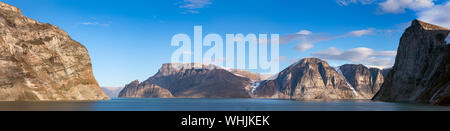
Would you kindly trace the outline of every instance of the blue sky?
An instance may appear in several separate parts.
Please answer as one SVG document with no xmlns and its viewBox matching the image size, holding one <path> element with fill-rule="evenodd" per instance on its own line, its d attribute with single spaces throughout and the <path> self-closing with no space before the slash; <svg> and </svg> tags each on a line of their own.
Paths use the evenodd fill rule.
<svg viewBox="0 0 450 131">
<path fill-rule="evenodd" d="M 450 5 L 448 0 L 291 0 L 132 0 L 125 1 L 121 0 L 1 0 L 1 1 L 20 8 L 24 15 L 44 23 L 50 23 L 58 26 L 69 33 L 73 39 L 83 44 L 88 48 L 93 64 L 94 74 L 101 86 L 122 86 L 133 80 L 143 81 L 157 72 L 161 64 L 170 62 L 171 53 L 178 48 L 170 46 L 172 36 L 179 33 L 185 33 L 192 35 L 194 25 L 203 25 L 203 34 L 212 33 L 218 33 L 224 37 L 228 33 L 258 33 L 280 34 L 282 40 L 288 38 L 292 39 L 280 45 L 280 71 L 300 58 L 309 57 L 318 57 L 327 60 L 331 65 L 336 66 L 347 63 L 363 64 L 371 66 L 388 67 L 393 64 L 400 37 L 404 30 L 413 19 L 419 19 L 446 27 L 450 27 Z"/>
</svg>

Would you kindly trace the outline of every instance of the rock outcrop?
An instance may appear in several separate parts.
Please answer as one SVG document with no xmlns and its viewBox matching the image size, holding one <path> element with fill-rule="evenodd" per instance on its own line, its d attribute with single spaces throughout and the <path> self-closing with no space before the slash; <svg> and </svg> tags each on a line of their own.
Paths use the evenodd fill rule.
<svg viewBox="0 0 450 131">
<path fill-rule="evenodd" d="M 262 82 L 260 86 L 253 92 L 256 97 L 271 98 L 300 99 L 298 100 L 337 99 L 354 99 L 359 98 L 357 95 L 347 83 L 343 77 L 332 67 L 326 62 L 322 60 L 315 58 L 306 58 L 290 66 L 278 74 L 278 77 L 274 80 L 269 80 Z"/>
<path fill-rule="evenodd" d="M 359 64 L 360 65 L 351 64 L 347 64 L 339 67 L 340 70 L 347 81 L 356 91 L 360 96 L 366 99 L 371 99 L 377 93 L 381 86 L 384 82 L 384 78 L 381 69 L 373 68 L 369 68 L 363 65 Z"/>
<path fill-rule="evenodd" d="M 166 89 L 175 97 L 188 98 L 250 98 L 249 90 L 251 85 L 251 80 L 242 76 L 236 75 L 225 69 L 213 65 L 193 64 L 164 64 L 159 71 L 159 72 L 142 83 L 134 82 L 126 86 L 119 95 L 121 97 L 130 97 L 128 96 L 139 97 L 152 96 L 155 92 L 149 92 L 136 95 L 136 92 L 144 92 L 145 86 L 149 85 Z"/>
<path fill-rule="evenodd" d="M 450 30 L 446 28 L 434 25 L 417 20 L 414 20 L 409 28 L 405 32 L 401 38 L 394 66 L 388 75 L 385 82 L 378 93 L 374 98 L 374 100 L 388 101 L 396 101 L 419 102 L 430 103 L 440 105 L 450 105 L 450 45 L 445 43 L 445 39 L 449 34 Z"/>
<path fill-rule="evenodd" d="M 161 87 L 154 84 L 150 84 L 147 82 L 145 82 L 140 85 L 139 81 L 135 80 L 129 84 L 127 84 L 121 92 L 120 91 L 119 97 L 138 98 L 173 98 L 173 97 L 172 93 L 168 90 L 164 88 L 161 88 Z"/>
<path fill-rule="evenodd" d="M 90 58 L 87 50 L 84 46 L 70 38 L 68 34 L 59 28 L 50 24 L 43 24 L 22 15 L 21 11 L 17 8 L 0 2 L 0 100 L 5 101 L 26 101 L 49 100 L 99 100 L 110 99 L 102 91 L 93 75 Z"/>
</svg>

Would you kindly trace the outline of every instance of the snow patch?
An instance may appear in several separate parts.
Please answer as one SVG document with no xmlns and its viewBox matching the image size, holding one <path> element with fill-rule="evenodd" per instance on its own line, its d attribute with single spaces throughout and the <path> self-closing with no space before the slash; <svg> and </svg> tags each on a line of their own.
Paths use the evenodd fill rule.
<svg viewBox="0 0 450 131">
<path fill-rule="evenodd" d="M 235 73 L 232 73 L 235 75 L 240 77 L 244 77 L 245 79 L 245 76 Z M 229 70 L 229 72 L 230 72 L 230 71 Z"/>
<path fill-rule="evenodd" d="M 450 44 L 450 33 L 445 40 L 446 42 L 446 44 Z"/>
<path fill-rule="evenodd" d="M 256 89 L 260 86 L 261 82 L 262 81 L 257 81 L 259 82 L 251 82 L 251 93 L 253 94 Z"/>
<path fill-rule="evenodd" d="M 346 82 L 346 83 L 351 89 L 353 93 L 357 96 L 359 96 L 359 95 L 351 84 L 349 84 L 348 80 L 346 78 L 343 74 L 341 70 L 340 69 L 340 65 L 339 67 L 335 67 L 335 70 L 343 77 Z"/>
</svg>

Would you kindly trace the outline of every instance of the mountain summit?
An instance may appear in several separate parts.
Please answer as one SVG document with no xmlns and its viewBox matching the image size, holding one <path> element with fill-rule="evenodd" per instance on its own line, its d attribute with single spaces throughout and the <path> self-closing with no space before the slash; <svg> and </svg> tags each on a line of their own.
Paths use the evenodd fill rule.
<svg viewBox="0 0 450 131">
<path fill-rule="evenodd" d="M 248 92 L 251 80 L 247 78 L 236 75 L 225 69 L 217 66 L 194 63 L 182 64 L 169 63 L 167 64 L 163 64 L 158 73 L 141 83 L 135 81 L 127 85 L 120 93 L 119 97 L 158 97 L 162 93 L 167 94 L 163 96 L 171 96 L 166 92 L 170 92 L 173 97 L 190 98 L 250 98 L 251 96 Z M 160 88 L 156 91 L 152 91 L 146 92 L 142 90 L 153 90 L 156 88 Z M 137 95 L 140 91 L 142 93 Z"/>
<path fill-rule="evenodd" d="M 322 60 L 315 58 L 305 58 L 287 68 L 279 73 L 278 77 L 274 80 L 270 80 L 262 82 L 260 86 L 255 90 L 255 96 L 259 97 L 270 98 L 281 98 L 296 99 L 305 100 L 328 99 L 353 99 L 358 98 L 358 94 L 346 81 L 342 75 L 341 75 L 332 67 L 326 62 Z"/>
</svg>

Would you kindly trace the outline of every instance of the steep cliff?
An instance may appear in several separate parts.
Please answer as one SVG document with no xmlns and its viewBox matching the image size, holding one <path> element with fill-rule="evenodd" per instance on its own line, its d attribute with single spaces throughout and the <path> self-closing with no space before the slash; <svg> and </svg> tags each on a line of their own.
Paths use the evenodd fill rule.
<svg viewBox="0 0 450 131">
<path fill-rule="evenodd" d="M 137 95 L 134 93 L 142 90 L 145 85 L 154 85 L 168 90 L 174 97 L 191 98 L 247 98 L 251 97 L 249 93 L 251 80 L 242 76 L 235 75 L 229 71 L 222 68 L 211 65 L 196 64 L 192 63 L 193 64 L 164 64 L 161 68 L 157 74 L 151 77 L 147 80 L 141 83 L 136 85 L 135 81 L 133 85 L 125 87 L 123 91 L 120 93 L 120 97 L 126 97 L 130 96 L 141 97 L 145 97 L 146 93 L 144 93 L 141 95 Z"/>
<path fill-rule="evenodd" d="M 417 20 L 414 20 L 409 28 L 405 32 L 401 38 L 394 66 L 388 75 L 385 82 L 378 93 L 374 98 L 374 100 L 390 101 L 397 101 L 420 102 L 444 105 L 450 105 L 450 45 L 445 43 L 445 39 L 449 34 L 450 30 L 446 28 L 434 25 Z"/>
<path fill-rule="evenodd" d="M 253 92 L 256 97 L 275 98 L 299 99 L 302 100 L 327 99 L 353 99 L 358 98 L 357 94 L 355 93 L 345 80 L 333 67 L 329 66 L 327 62 L 316 58 L 306 58 L 290 66 L 278 74 L 278 77 L 274 80 L 270 80 L 262 82 L 260 86 Z"/>
<path fill-rule="evenodd" d="M 93 75 L 90 58 L 87 49 L 79 43 L 71 39 L 67 33 L 55 26 L 48 24 L 43 24 L 22 15 L 21 11 L 17 8 L 0 2 L 0 100 L 9 101 L 23 100 L 24 101 L 47 100 L 98 100 L 109 99 L 102 91 Z"/>
<path fill-rule="evenodd" d="M 384 78 L 382 74 L 382 70 L 374 68 L 369 68 L 363 65 L 347 64 L 339 67 L 339 68 L 342 72 L 343 75 L 349 83 L 358 93 L 362 97 L 366 99 L 370 99 L 376 94 L 383 83 L 384 82 Z"/>
</svg>

